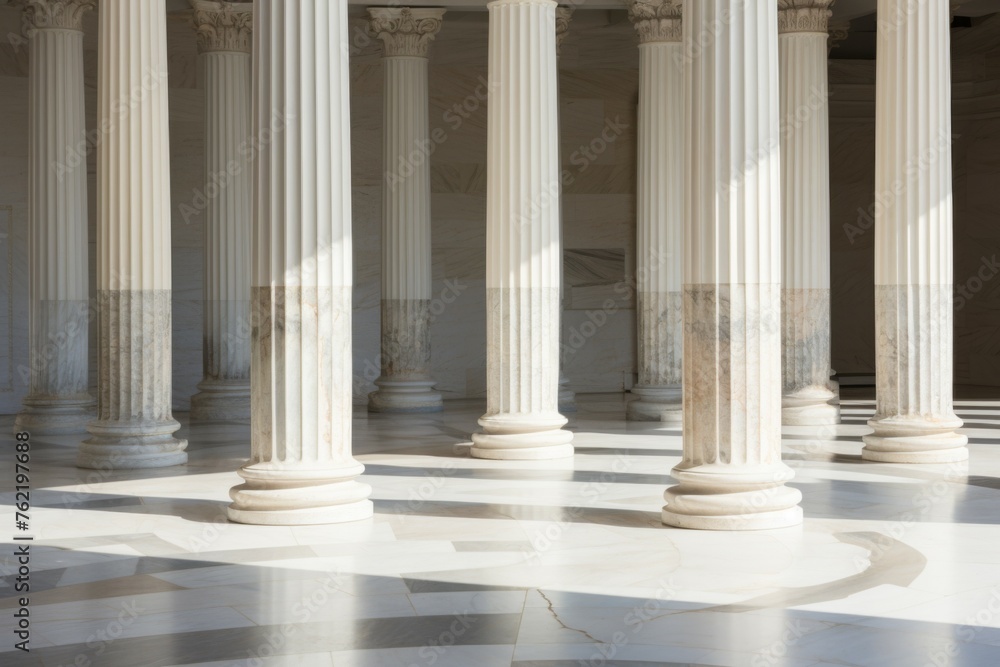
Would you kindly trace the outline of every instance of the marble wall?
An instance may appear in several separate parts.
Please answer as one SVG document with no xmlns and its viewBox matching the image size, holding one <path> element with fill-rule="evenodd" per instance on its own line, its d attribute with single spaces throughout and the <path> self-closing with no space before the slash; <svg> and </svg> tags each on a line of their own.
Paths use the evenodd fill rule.
<svg viewBox="0 0 1000 667">
<path fill-rule="evenodd" d="M 638 52 L 633 31 L 623 11 L 577 11 L 560 55 L 561 145 L 565 184 L 563 205 L 566 288 L 562 351 L 570 388 L 581 392 L 622 390 L 635 382 L 635 316 L 634 303 L 636 113 Z M 432 339 L 434 376 L 445 398 L 482 397 L 485 392 L 485 220 L 487 17 L 483 12 L 449 12 L 430 53 L 431 127 L 443 130 L 431 156 L 434 278 Z M 956 292 L 956 382 L 997 386 L 1000 370 L 1000 205 L 993 185 L 1000 177 L 1000 20 L 992 19 L 970 31 L 954 31 L 955 282 Z M 874 61 L 835 60 L 831 62 L 832 288 L 834 368 L 841 373 L 874 372 L 873 236 L 871 219 L 874 196 Z M 185 410 L 201 376 L 202 278 L 203 103 L 195 41 L 183 15 L 173 15 L 169 23 L 171 171 L 173 204 L 174 362 L 174 409 Z M 16 412 L 27 389 L 27 49 L 19 42 L 19 11 L 0 5 L 0 255 L 0 413 Z M 360 16 L 351 19 L 355 282 L 354 337 L 354 393 L 360 404 L 379 373 L 382 73 L 378 45 L 365 34 Z M 96 125 L 96 17 L 86 19 L 85 59 L 88 127 Z M 92 271 L 94 262 L 95 152 L 89 154 Z M 96 356 L 92 354 L 91 378 L 96 378 Z"/>
</svg>

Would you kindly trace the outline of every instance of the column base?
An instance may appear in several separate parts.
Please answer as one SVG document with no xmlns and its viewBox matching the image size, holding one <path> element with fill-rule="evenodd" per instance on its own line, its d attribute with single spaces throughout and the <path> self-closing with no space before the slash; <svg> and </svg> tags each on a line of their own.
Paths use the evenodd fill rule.
<svg viewBox="0 0 1000 667">
<path fill-rule="evenodd" d="M 251 416 L 250 389 L 250 381 L 223 381 L 206 379 L 197 385 L 200 392 L 192 396 L 190 416 L 192 421 L 242 421 L 249 420 Z"/>
<path fill-rule="evenodd" d="M 187 440 L 177 439 L 171 435 L 181 427 L 177 421 L 171 420 L 153 422 L 96 420 L 89 423 L 87 429 L 92 437 L 81 444 L 77 458 L 77 466 L 82 468 L 123 470 L 165 467 L 184 464 L 188 458 L 186 451 Z"/>
<path fill-rule="evenodd" d="M 572 443 L 573 433 L 562 428 L 567 423 L 567 419 L 558 413 L 535 414 L 509 413 L 497 415 L 488 415 L 481 418 L 478 423 L 483 427 L 483 432 L 472 434 L 473 445 L 470 450 L 471 457 L 500 460 L 544 460 L 562 458 L 573 456 L 574 450 Z"/>
<path fill-rule="evenodd" d="M 368 395 L 368 411 L 378 413 L 420 413 L 437 412 L 443 410 L 443 401 L 440 393 L 433 390 L 434 380 L 400 380 L 379 378 L 374 383 L 380 388 Z"/>
<path fill-rule="evenodd" d="M 281 463 L 260 463 L 243 466 L 237 473 L 247 481 L 229 490 L 233 502 L 227 509 L 228 519 L 238 523 L 281 526 L 331 524 L 368 519 L 373 516 L 373 504 L 369 499 L 371 487 L 353 479 L 363 472 L 364 466 L 356 464 L 343 468 L 324 470 L 281 467 Z"/>
<path fill-rule="evenodd" d="M 36 436 L 57 435 L 73 435 L 87 432 L 87 425 L 95 419 L 96 401 L 92 396 L 85 394 L 69 397 L 47 397 L 27 396 L 23 402 L 23 410 L 16 416 L 14 428 L 15 432 L 26 431 Z"/>
<path fill-rule="evenodd" d="M 838 396 L 826 389 L 813 388 L 782 396 L 782 425 L 797 426 L 810 426 L 835 425 L 840 423 L 840 409 Z"/>
<path fill-rule="evenodd" d="M 661 422 L 678 426 L 682 425 L 683 405 L 682 389 L 678 386 L 644 386 L 636 385 L 630 391 L 640 397 L 628 403 L 626 409 L 626 421 L 655 422 Z"/>
<path fill-rule="evenodd" d="M 661 512 L 661 519 L 664 524 L 674 527 L 707 530 L 756 530 L 786 528 L 802 523 L 801 492 L 784 484 L 795 475 L 785 464 L 745 466 L 721 464 L 707 464 L 689 468 L 675 467 L 672 474 L 680 483 L 664 492 L 666 503 Z"/>
<path fill-rule="evenodd" d="M 893 463 L 931 464 L 958 462 L 968 460 L 967 436 L 954 432 L 964 423 L 956 417 L 933 421 L 914 417 L 894 417 L 870 420 L 868 424 L 876 432 L 863 436 L 865 446 L 862 450 L 862 458 L 867 461 Z"/>
</svg>

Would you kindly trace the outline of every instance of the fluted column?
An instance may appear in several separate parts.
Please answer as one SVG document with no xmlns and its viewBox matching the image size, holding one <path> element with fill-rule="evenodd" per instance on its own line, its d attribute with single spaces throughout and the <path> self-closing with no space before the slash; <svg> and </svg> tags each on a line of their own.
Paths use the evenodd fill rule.
<svg viewBox="0 0 1000 667">
<path fill-rule="evenodd" d="M 781 347 L 780 342 L 781 222 L 777 3 L 739 0 L 701 0 L 684 4 L 684 50 L 687 122 L 684 257 L 684 385 L 683 460 L 671 473 L 680 483 L 666 491 L 663 522 L 678 527 L 734 530 L 790 526 L 801 522 L 800 491 L 784 485 L 793 473 L 781 460 Z"/>
<path fill-rule="evenodd" d="M 440 411 L 443 407 L 441 395 L 432 389 L 435 383 L 431 376 L 430 312 L 432 271 L 429 144 L 428 48 L 442 24 L 444 9 L 369 8 L 369 30 L 383 42 L 384 95 L 383 114 L 382 282 L 381 319 L 381 375 L 374 383 L 380 388 L 369 395 L 368 410 L 375 412 L 411 413 Z"/>
<path fill-rule="evenodd" d="M 554 24 L 556 3 L 551 0 L 496 0 L 489 3 L 489 79 L 491 92 L 488 121 L 487 251 L 487 413 L 478 421 L 484 430 L 473 435 L 472 456 L 497 459 L 543 459 L 573 455 L 572 433 L 561 428 L 568 422 L 558 411 L 560 287 L 560 230 L 559 226 L 560 170 L 558 162 L 558 116 L 556 48 Z"/>
<path fill-rule="evenodd" d="M 95 6 L 96 0 L 21 0 L 24 30 L 29 39 L 29 236 L 30 240 L 29 359 L 29 392 L 15 422 L 15 429 L 36 435 L 82 433 L 93 416 L 94 400 L 88 393 L 88 219 L 83 56 L 83 14 Z"/>
<path fill-rule="evenodd" d="M 864 437 L 863 459 L 899 463 L 942 463 L 967 459 L 967 437 L 955 432 L 963 423 L 953 412 L 953 312 L 952 299 L 953 279 L 950 34 L 948 2 L 911 3 L 904 0 L 879 0 L 876 125 L 876 194 L 879 199 L 875 228 L 876 356 L 877 408 L 870 425 L 875 433 Z"/>
<path fill-rule="evenodd" d="M 778 0 L 781 120 L 782 124 L 781 159 L 783 257 L 782 312 L 782 362 L 783 373 L 782 422 L 791 425 L 821 425 L 839 423 L 839 402 L 831 380 L 829 126 L 827 69 L 829 0 Z"/>
<path fill-rule="evenodd" d="M 229 519 L 244 523 L 278 525 L 334 523 L 371 517 L 370 486 L 356 481 L 364 467 L 352 457 L 352 305 L 351 181 L 347 2 L 322 0 L 257 0 L 254 4 L 254 136 L 266 133 L 271 141 L 260 143 L 254 169 L 256 186 L 251 245 L 252 385 L 251 458 L 238 472 L 246 482 L 230 490 Z"/>
<path fill-rule="evenodd" d="M 558 409 L 561 413 L 576 412 L 575 393 L 568 387 L 569 381 L 565 373 L 566 360 L 565 355 L 560 354 L 558 401 Z M 569 25 L 572 19 L 573 7 L 556 7 L 555 20 L 555 26 L 557 57 L 561 54 L 561 45 L 569 31 Z M 560 236 L 560 265 L 559 274 L 561 280 L 564 274 L 563 264 L 564 232 L 565 225 L 564 212 L 562 204 L 562 191 L 560 188 L 559 218 Z M 567 286 L 563 283 L 561 287 L 560 312 L 560 331 L 562 331 L 563 314 L 567 296 Z M 560 155 L 559 164 L 561 169 L 562 160 Z M 561 119 L 559 123 L 561 129 L 562 125 Z"/>
<path fill-rule="evenodd" d="M 627 419 L 637 421 L 659 421 L 680 425 L 682 419 L 682 368 L 683 312 L 681 255 L 682 251 L 684 166 L 684 81 L 681 4 L 678 0 L 631 0 L 629 14 L 639 36 L 640 65 L 639 78 L 636 266 L 638 306 L 638 383 L 631 391 L 640 397 L 628 404 Z"/>
<path fill-rule="evenodd" d="M 171 222 L 169 160 L 166 19 L 164 0 L 150 0 L 142 2 L 102 2 L 99 11 L 98 117 L 102 133 L 98 156 L 98 234 L 97 281 L 100 323 L 98 416 L 87 428 L 92 437 L 81 444 L 77 464 L 82 467 L 144 468 L 181 464 L 187 461 L 186 441 L 172 437 L 180 425 L 173 418 L 171 408 L 172 336 L 171 324 Z"/>
<path fill-rule="evenodd" d="M 250 335 L 249 326 L 250 270 L 250 233 L 252 202 L 252 169 L 244 154 L 250 135 L 252 3 L 224 3 L 206 0 L 190 0 L 194 9 L 193 26 L 196 30 L 205 89 L 205 139 L 206 207 L 204 245 L 205 277 L 204 288 L 203 357 L 204 377 L 191 401 L 191 419 L 196 420 L 242 420 L 250 418 Z"/>
</svg>

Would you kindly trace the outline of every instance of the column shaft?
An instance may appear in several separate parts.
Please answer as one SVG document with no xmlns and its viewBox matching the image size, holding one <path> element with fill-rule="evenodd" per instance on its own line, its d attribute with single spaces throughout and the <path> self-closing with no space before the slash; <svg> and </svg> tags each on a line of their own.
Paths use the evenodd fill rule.
<svg viewBox="0 0 1000 667">
<path fill-rule="evenodd" d="M 194 26 L 198 30 L 200 57 L 205 89 L 205 150 L 206 196 L 204 248 L 205 273 L 204 290 L 203 357 L 204 377 L 192 399 L 191 420 L 242 420 L 250 418 L 250 233 L 252 209 L 253 175 L 246 153 L 251 133 L 251 31 L 252 5 L 248 3 L 226 4 L 195 0 Z"/>
<path fill-rule="evenodd" d="M 968 457 L 966 436 L 954 432 L 963 424 L 952 409 L 953 317 L 952 297 L 953 281 L 950 31 L 948 2 L 910 4 L 904 0 L 879 0 L 876 149 L 876 246 L 875 250 L 877 410 L 869 424 L 875 433 L 864 437 L 863 457 L 868 460 L 903 463 L 935 463 L 961 461 Z"/>
<path fill-rule="evenodd" d="M 180 425 L 173 419 L 171 409 L 172 337 L 171 324 L 171 254 L 166 17 L 164 0 L 141 2 L 105 2 L 100 6 L 98 110 L 102 133 L 98 156 L 98 304 L 100 316 L 100 349 L 98 419 L 87 426 L 92 437 L 81 445 L 77 462 L 82 467 L 143 468 L 186 463 L 186 441 L 172 437 Z"/>
<path fill-rule="evenodd" d="M 371 517 L 370 487 L 355 480 L 364 469 L 352 456 L 351 308 L 352 270 L 349 90 L 347 2 L 260 0 L 254 3 L 254 134 L 266 131 L 271 141 L 260 143 L 255 165 L 257 187 L 251 247 L 252 364 L 251 460 L 238 471 L 246 482 L 231 489 L 230 520 L 244 523 L 279 525 L 332 523 Z"/>
<path fill-rule="evenodd" d="M 374 383 L 380 388 L 369 395 L 369 411 L 408 413 L 440 411 L 442 407 L 441 395 L 432 389 L 434 382 L 430 375 L 431 345 L 430 335 L 432 272 L 429 132 L 428 43 L 440 27 L 443 9 L 388 9 L 371 9 L 371 30 L 384 41 L 383 163 L 385 176 L 383 184 L 381 338 L 381 375 Z"/>
<path fill-rule="evenodd" d="M 25 3 L 23 19 L 30 36 L 29 57 L 29 189 L 30 245 L 29 392 L 14 425 L 17 431 L 27 430 L 35 435 L 81 433 L 93 417 L 94 399 L 88 393 L 88 325 L 89 321 L 88 220 L 82 15 L 94 6 L 94 0 L 35 0 Z"/>
<path fill-rule="evenodd" d="M 681 483 L 665 492 L 664 523 L 679 527 L 730 530 L 790 526 L 801 522 L 800 491 L 783 485 L 793 474 L 781 461 L 780 400 L 780 170 L 777 20 L 775 3 L 738 0 L 701 0 L 685 4 L 684 29 L 688 131 L 686 144 L 687 186 L 684 244 L 684 387 L 683 460 L 671 473 Z"/>
<path fill-rule="evenodd" d="M 636 261 L 638 353 L 639 383 L 631 390 L 640 397 L 628 403 L 627 418 L 634 421 L 659 421 L 680 425 L 682 414 L 682 355 L 683 333 L 682 284 L 682 253 L 684 165 L 684 79 L 681 6 L 672 0 L 637 0 L 630 5 L 630 14 L 640 38 L 638 138 Z"/>
<path fill-rule="evenodd" d="M 782 128 L 781 154 L 783 235 L 782 338 L 783 388 L 782 423 L 793 425 L 835 424 L 839 422 L 839 404 L 831 380 L 830 262 L 829 123 L 827 69 L 829 0 L 779 0 L 780 97 Z"/>
<path fill-rule="evenodd" d="M 489 72 L 491 95 L 488 122 L 487 260 L 487 412 L 479 421 L 484 431 L 473 435 L 472 456 L 500 459 L 534 459 L 564 457 L 573 454 L 572 433 L 562 429 L 567 420 L 558 411 L 559 319 L 561 275 L 559 214 L 560 174 L 558 159 L 558 105 L 556 81 L 555 4 L 552 0 L 497 0 L 490 3 Z"/>
</svg>

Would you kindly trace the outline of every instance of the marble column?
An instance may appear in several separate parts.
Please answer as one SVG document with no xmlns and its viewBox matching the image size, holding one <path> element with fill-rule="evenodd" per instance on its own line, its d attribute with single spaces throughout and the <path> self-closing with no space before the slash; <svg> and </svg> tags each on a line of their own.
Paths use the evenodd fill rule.
<svg viewBox="0 0 1000 667">
<path fill-rule="evenodd" d="M 251 248 L 251 384 L 252 388 L 251 459 L 237 472 L 246 482 L 230 490 L 229 519 L 240 523 L 279 525 L 326 524 L 372 517 L 371 487 L 356 480 L 364 468 L 352 455 L 352 305 L 351 172 L 347 3 L 324 0 L 257 0 L 254 4 L 254 135 L 270 139 L 260 142 L 254 169 L 256 186 Z"/>
<path fill-rule="evenodd" d="M 441 411 L 443 407 L 441 395 L 434 390 L 430 369 L 431 356 L 430 313 L 432 286 L 430 155 L 429 122 L 428 49 L 442 23 L 444 9 L 371 8 L 369 31 L 383 42 L 384 99 L 383 104 L 382 275 L 381 322 L 381 376 L 374 382 L 379 389 L 369 395 L 368 409 L 373 412 L 408 413 Z"/>
<path fill-rule="evenodd" d="M 801 492 L 785 484 L 794 474 L 781 460 L 781 345 L 780 322 L 781 259 L 780 124 L 779 120 L 777 3 L 739 0 L 700 0 L 684 4 L 684 54 L 686 102 L 686 183 L 683 275 L 684 341 L 683 380 L 684 386 L 683 459 L 671 472 L 680 483 L 666 491 L 662 519 L 665 524 L 687 528 L 737 530 L 788 527 L 802 522 Z"/>
<path fill-rule="evenodd" d="M 627 419 L 634 421 L 659 421 L 679 425 L 682 420 L 682 373 L 683 315 L 681 252 L 684 217 L 684 81 L 681 4 L 678 0 L 632 0 L 628 9 L 640 41 L 638 133 L 636 278 L 639 382 L 631 391 L 640 397 L 627 405 Z"/>
<path fill-rule="evenodd" d="M 87 428 L 92 437 L 81 444 L 77 464 L 86 468 L 149 468 L 186 463 L 186 441 L 172 435 L 180 426 L 171 412 L 172 333 L 171 320 L 171 227 L 166 16 L 164 0 L 149 0 L 142 2 L 101 2 L 99 13 L 98 108 L 101 136 L 97 161 L 98 232 L 97 281 L 100 324 L 98 416 Z"/>
<path fill-rule="evenodd" d="M 96 6 L 96 0 L 21 0 L 23 26 L 29 41 L 29 236 L 30 240 L 29 339 L 29 392 L 15 422 L 15 430 L 40 435 L 82 433 L 93 416 L 94 398 L 88 394 L 88 326 L 89 322 L 88 219 L 83 56 L 83 14 Z"/>
<path fill-rule="evenodd" d="M 204 377 L 191 401 L 191 420 L 245 420 L 250 418 L 250 231 L 252 204 L 252 168 L 244 154 L 250 138 L 252 4 L 191 0 L 194 9 L 193 26 L 196 30 L 205 90 L 205 150 L 206 196 L 204 248 L 205 273 L 204 290 L 203 356 Z"/>
<path fill-rule="evenodd" d="M 554 26 L 556 3 L 551 0 L 495 0 L 489 3 L 489 82 L 491 92 L 488 120 L 487 242 L 487 413 L 478 421 L 484 430 L 473 435 L 473 457 L 516 460 L 557 458 L 573 455 L 572 433 L 562 428 L 568 421 L 558 411 L 559 336 L 561 278 L 559 209 L 560 187 L 556 47 Z"/>
<path fill-rule="evenodd" d="M 560 360 L 558 400 L 558 409 L 560 413 L 576 412 L 575 393 L 568 386 L 569 380 L 565 373 L 566 359 L 564 354 L 560 354 Z M 568 33 L 573 11 L 573 7 L 556 7 L 555 26 L 557 57 L 561 54 L 561 44 Z M 562 201 L 562 192 L 560 189 L 559 216 L 560 238 L 560 279 L 564 276 L 562 247 L 564 249 L 564 235 L 565 222 Z M 562 324 L 568 290 L 566 285 L 562 284 L 560 307 L 560 331 L 562 331 Z M 561 170 L 562 161 L 560 156 L 559 162 Z M 560 119 L 560 128 L 562 124 Z"/>
<path fill-rule="evenodd" d="M 955 432 L 963 424 L 953 411 L 953 237 L 951 88 L 949 8 L 946 2 L 909 3 L 905 0 L 879 0 L 878 47 L 876 99 L 876 197 L 879 202 L 875 214 L 876 374 L 877 398 L 876 413 L 869 423 L 875 433 L 864 437 L 864 460 L 901 463 L 936 463 L 962 461 L 968 457 L 966 436 Z"/>
<path fill-rule="evenodd" d="M 839 423 L 839 401 L 831 379 L 829 122 L 827 70 L 829 8 L 832 0 L 778 0 L 780 77 L 782 224 L 782 371 L 782 423 L 790 425 L 824 425 Z"/>
</svg>

